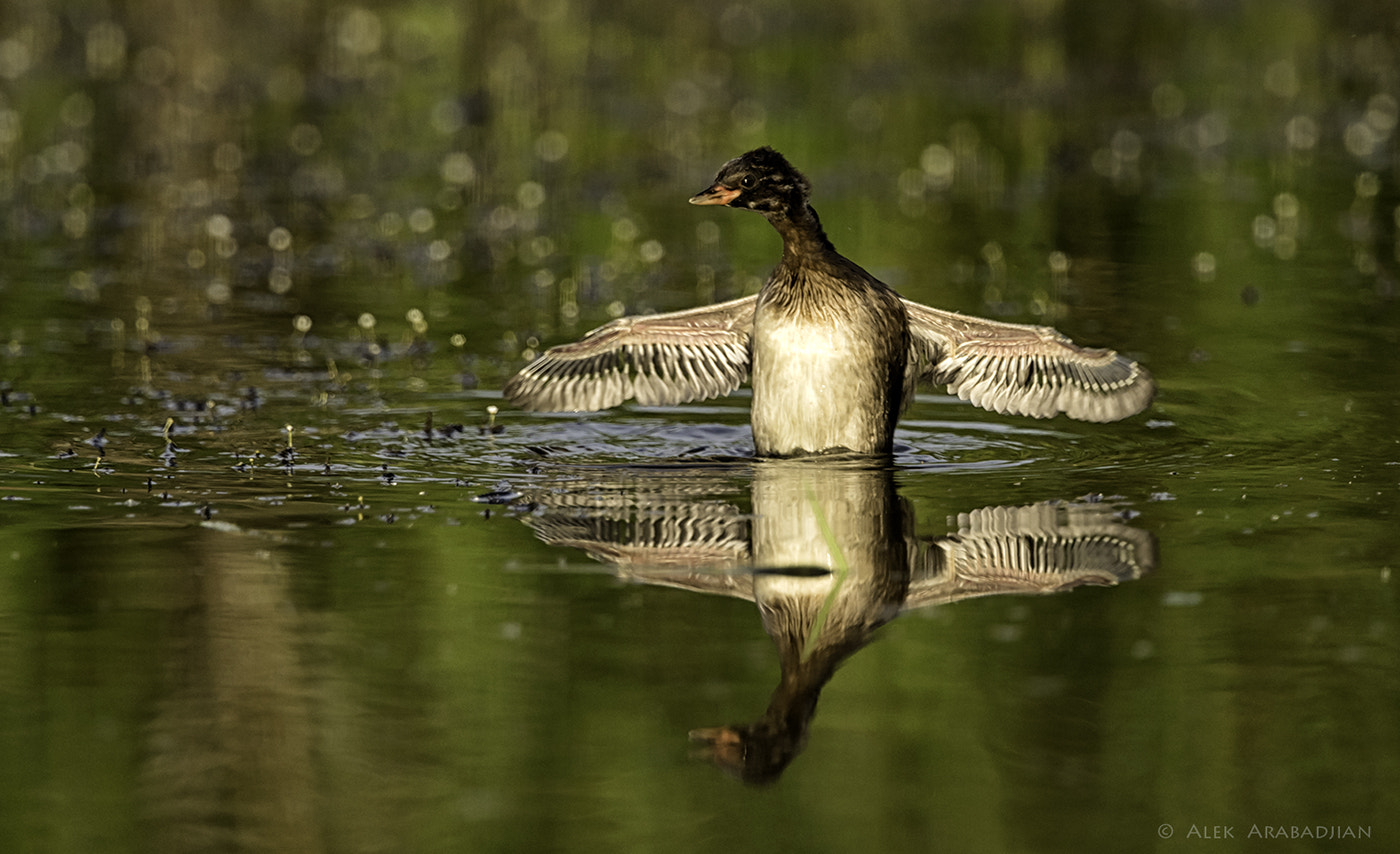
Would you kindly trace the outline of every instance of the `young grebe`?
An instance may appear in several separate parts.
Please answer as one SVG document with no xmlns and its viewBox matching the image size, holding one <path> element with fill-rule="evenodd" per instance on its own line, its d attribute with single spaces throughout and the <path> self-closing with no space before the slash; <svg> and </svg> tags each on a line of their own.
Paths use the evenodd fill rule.
<svg viewBox="0 0 1400 854">
<path fill-rule="evenodd" d="M 679 312 L 620 318 L 588 333 L 581 341 L 552 348 L 515 375 L 504 389 L 505 398 L 525 409 L 541 411 L 596 411 L 635 398 L 642 405 L 669 405 L 726 395 L 752 375 L 751 421 L 756 455 L 775 456 L 830 452 L 890 453 L 895 423 L 919 379 L 947 385 L 951 393 L 994 412 L 1045 418 L 1061 413 L 1078 420 L 1109 422 L 1136 414 L 1148 406 L 1156 390 L 1148 370 L 1111 350 L 1081 348 L 1054 329 L 974 318 L 909 302 L 834 249 L 809 202 L 810 183 L 781 154 L 766 146 L 727 162 L 710 187 L 690 199 L 691 204 L 741 207 L 761 213 L 783 237 L 783 259 L 757 295 Z"/>
</svg>

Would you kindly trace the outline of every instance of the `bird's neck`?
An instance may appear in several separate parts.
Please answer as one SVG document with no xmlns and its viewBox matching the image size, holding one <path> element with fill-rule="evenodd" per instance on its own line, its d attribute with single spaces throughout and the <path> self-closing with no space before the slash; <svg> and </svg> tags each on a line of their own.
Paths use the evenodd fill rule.
<svg viewBox="0 0 1400 854">
<path fill-rule="evenodd" d="M 788 210 L 768 216 L 770 222 L 783 239 L 783 264 L 790 266 L 800 266 L 835 250 L 825 233 L 814 209 L 805 203 Z"/>
</svg>

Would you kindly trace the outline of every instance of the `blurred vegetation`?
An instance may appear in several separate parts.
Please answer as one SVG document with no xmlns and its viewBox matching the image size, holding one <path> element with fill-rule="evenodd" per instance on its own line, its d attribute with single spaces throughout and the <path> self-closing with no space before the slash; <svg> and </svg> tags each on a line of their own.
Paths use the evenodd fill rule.
<svg viewBox="0 0 1400 854">
<path fill-rule="evenodd" d="M 1242 297 L 1265 312 L 1394 309 L 1397 18 L 1389 3 L 1024 2 L 991 4 L 827 3 L 813 10 L 781 2 L 670 6 L 555 0 L 337 5 L 303 2 L 237 4 L 202 2 L 8 2 L 0 14 L 0 211 L 5 223 L 0 281 L 13 347 L 43 338 L 42 318 L 84 316 L 99 340 L 119 320 L 126 335 L 108 346 L 140 345 L 138 300 L 155 307 L 149 325 L 196 325 L 233 316 L 261 334 L 290 335 L 297 314 L 321 337 L 364 337 L 356 322 L 370 314 L 384 343 L 421 341 L 483 359 L 492 385 L 537 345 L 572 337 L 610 314 L 681 306 L 753 290 L 772 263 L 774 239 L 749 218 L 689 210 L 682 203 L 727 157 L 770 142 L 810 172 L 837 245 L 916 299 L 1017 318 L 1043 317 L 1175 362 L 1195 346 L 1180 330 L 1233 321 Z M 1345 268 L 1334 295 L 1293 285 L 1309 265 Z"/>
</svg>

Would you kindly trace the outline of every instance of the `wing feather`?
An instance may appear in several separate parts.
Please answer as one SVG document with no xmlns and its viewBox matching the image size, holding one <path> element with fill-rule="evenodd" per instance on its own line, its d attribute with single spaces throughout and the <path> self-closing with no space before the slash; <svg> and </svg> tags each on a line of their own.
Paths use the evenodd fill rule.
<svg viewBox="0 0 1400 854">
<path fill-rule="evenodd" d="M 1080 347 L 1053 328 L 991 321 L 940 310 L 905 300 L 911 331 L 910 381 L 925 379 L 947 387 L 952 394 L 997 413 L 1046 418 L 1062 413 L 1073 419 L 1097 422 L 1115 421 L 1145 410 L 1155 394 L 1155 383 L 1145 367 L 1111 350 Z"/>
<path fill-rule="evenodd" d="M 593 411 L 610 408 L 634 397 L 641 405 L 671 405 L 725 395 L 746 381 L 750 364 L 750 343 L 756 297 L 752 296 L 714 305 L 671 313 L 619 318 L 592 331 L 576 342 L 551 348 L 515 375 L 506 385 L 503 396 L 522 409 L 541 411 Z"/>
</svg>

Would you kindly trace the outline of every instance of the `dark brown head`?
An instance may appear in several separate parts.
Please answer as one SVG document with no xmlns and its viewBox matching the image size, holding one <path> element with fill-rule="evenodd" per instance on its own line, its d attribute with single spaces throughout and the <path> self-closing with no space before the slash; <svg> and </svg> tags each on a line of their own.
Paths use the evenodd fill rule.
<svg viewBox="0 0 1400 854">
<path fill-rule="evenodd" d="M 719 171 L 712 186 L 691 198 L 690 203 L 698 205 L 724 205 L 757 211 L 769 217 L 780 216 L 792 217 L 807 212 L 810 184 L 780 153 L 766 146 L 746 153 L 726 163 Z"/>
</svg>

